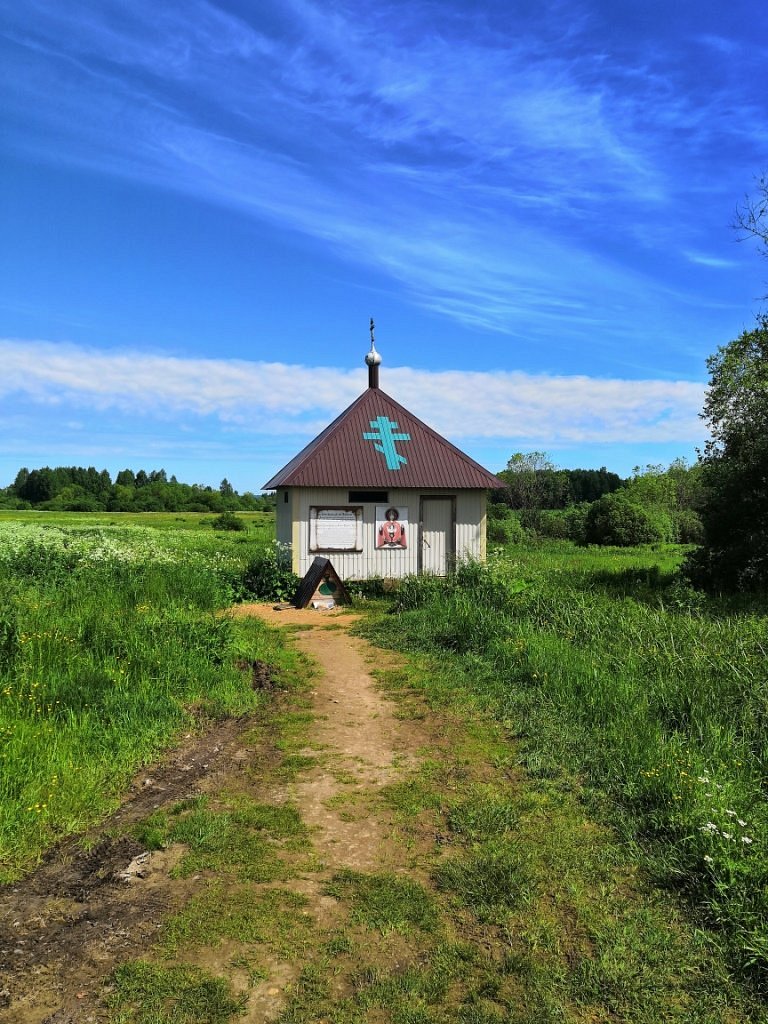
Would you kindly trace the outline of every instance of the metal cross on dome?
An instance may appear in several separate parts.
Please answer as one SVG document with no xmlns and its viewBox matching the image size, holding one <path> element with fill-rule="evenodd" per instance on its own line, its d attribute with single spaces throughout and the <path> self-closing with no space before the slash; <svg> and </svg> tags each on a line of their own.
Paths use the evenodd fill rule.
<svg viewBox="0 0 768 1024">
<path fill-rule="evenodd" d="M 378 442 L 374 444 L 375 449 L 384 455 L 388 470 L 399 470 L 402 464 L 407 464 L 407 458 L 399 453 L 395 446 L 395 442 L 411 441 L 410 433 L 395 433 L 398 427 L 397 422 L 389 420 L 387 416 L 380 416 L 369 422 L 373 432 L 363 432 L 363 439 Z"/>
</svg>

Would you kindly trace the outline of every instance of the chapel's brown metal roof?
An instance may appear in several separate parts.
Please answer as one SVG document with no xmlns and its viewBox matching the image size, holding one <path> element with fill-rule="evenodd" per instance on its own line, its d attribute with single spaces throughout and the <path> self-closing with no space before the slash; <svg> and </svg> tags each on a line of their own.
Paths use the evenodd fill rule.
<svg viewBox="0 0 768 1024">
<path fill-rule="evenodd" d="M 416 488 L 474 489 L 495 489 L 503 487 L 503 482 L 438 434 L 377 387 L 369 387 L 319 435 L 263 486 L 266 491 L 280 487 Z"/>
</svg>

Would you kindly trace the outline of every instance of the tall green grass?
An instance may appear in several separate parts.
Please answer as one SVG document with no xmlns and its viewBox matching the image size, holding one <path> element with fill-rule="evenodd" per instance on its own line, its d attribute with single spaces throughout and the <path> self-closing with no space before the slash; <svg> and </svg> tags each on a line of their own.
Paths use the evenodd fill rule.
<svg viewBox="0 0 768 1024">
<path fill-rule="evenodd" d="M 462 696 L 491 710 L 520 740 L 521 760 L 532 773 L 573 778 L 586 798 L 644 853 L 657 879 L 683 889 L 702 917 L 720 930 L 736 963 L 758 976 L 768 967 L 768 817 L 764 786 L 768 773 L 768 617 L 758 612 L 733 613 L 686 590 L 672 574 L 674 560 L 669 548 L 658 553 L 666 562 L 653 567 L 649 552 L 598 557 L 559 545 L 542 558 L 498 558 L 489 565 L 465 564 L 449 579 L 422 578 L 404 581 L 393 609 L 398 619 L 372 626 L 379 642 L 443 656 L 449 651 L 460 663 Z M 434 675 L 434 699 L 455 700 L 456 672 L 449 672 L 441 691 L 440 673 Z"/>
<path fill-rule="evenodd" d="M 175 532 L 210 532 L 217 513 L 175 512 L 66 512 L 0 509 L 0 524 L 13 523 L 70 529 L 78 527 L 89 531 L 98 528 L 148 527 L 152 529 Z M 274 536 L 274 512 L 240 512 L 234 513 L 246 526 L 251 537 L 263 542 Z"/>
<path fill-rule="evenodd" d="M 240 625 L 220 613 L 237 594 L 238 582 L 254 550 L 252 543 L 238 548 L 227 538 L 194 539 L 145 529 L 73 530 L 0 524 L 0 879 L 12 879 L 59 835 L 80 830 L 113 805 L 131 773 L 154 756 L 181 730 L 193 730 L 201 719 L 248 711 L 260 699 L 236 664 L 239 650 L 258 657 L 262 642 L 257 624 Z"/>
</svg>

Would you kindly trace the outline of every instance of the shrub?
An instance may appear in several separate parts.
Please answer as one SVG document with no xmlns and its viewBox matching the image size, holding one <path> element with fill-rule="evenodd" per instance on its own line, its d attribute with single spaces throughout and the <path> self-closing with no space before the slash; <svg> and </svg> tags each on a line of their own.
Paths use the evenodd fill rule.
<svg viewBox="0 0 768 1024">
<path fill-rule="evenodd" d="M 243 531 L 247 529 L 247 524 L 240 518 L 231 511 L 225 511 L 214 518 L 212 524 L 213 530 L 228 531 Z"/>
<path fill-rule="evenodd" d="M 768 498 L 768 316 L 760 315 L 757 327 L 722 347 L 706 361 L 710 376 L 703 413 L 711 434 L 703 458 L 704 501 L 700 504 L 705 532 L 702 551 L 691 553 L 690 577 L 713 591 L 764 591 L 768 586 L 768 520 L 765 513 Z"/>
<path fill-rule="evenodd" d="M 561 540 L 566 539 L 570 539 L 569 532 L 569 526 L 565 511 L 560 509 L 555 509 L 551 510 L 542 510 L 539 516 L 537 531 L 542 537 Z"/>
<path fill-rule="evenodd" d="M 300 581 L 298 576 L 292 572 L 289 549 L 284 545 L 274 542 L 250 561 L 243 574 L 241 582 L 241 593 L 243 597 L 250 597 L 263 600 L 274 600 L 283 601 L 291 599 L 296 592 Z"/>
<path fill-rule="evenodd" d="M 510 542 L 510 531 L 508 522 L 501 519 L 489 519 L 487 526 L 487 541 L 493 544 L 506 544 Z"/>
<path fill-rule="evenodd" d="M 519 515 L 504 505 L 489 503 L 486 534 L 489 543 L 497 545 L 517 544 L 522 542 L 526 537 L 526 533 L 520 521 Z"/>
<path fill-rule="evenodd" d="M 344 582 L 347 590 L 353 597 L 365 600 L 381 598 L 394 588 L 394 581 L 386 581 L 381 577 L 376 576 L 360 580 L 348 580 Z"/>
<path fill-rule="evenodd" d="M 515 544 L 521 544 L 527 539 L 527 535 L 523 525 L 518 514 L 514 512 L 511 512 L 507 521 L 508 543 Z"/>
<path fill-rule="evenodd" d="M 543 517 L 543 513 L 541 509 L 535 508 L 523 508 L 516 511 L 519 523 L 529 536 L 539 534 Z"/>
<path fill-rule="evenodd" d="M 585 502 L 569 506 L 562 513 L 567 529 L 567 538 L 577 543 L 584 543 L 586 534 L 586 523 L 591 503 Z"/>
<path fill-rule="evenodd" d="M 487 514 L 488 520 L 500 519 L 503 520 L 507 518 L 509 513 L 509 506 L 505 503 L 501 501 L 496 501 L 491 498 L 487 504 Z"/>
<path fill-rule="evenodd" d="M 625 547 L 658 542 L 669 539 L 671 534 L 671 523 L 668 516 L 657 510 L 649 510 L 635 504 L 618 491 L 604 496 L 592 504 L 586 517 L 585 532 L 585 539 L 587 543 Z"/>
<path fill-rule="evenodd" d="M 691 510 L 683 510 L 676 516 L 677 539 L 680 544 L 701 544 L 704 540 L 704 528 L 702 520 L 699 514 Z"/>
</svg>

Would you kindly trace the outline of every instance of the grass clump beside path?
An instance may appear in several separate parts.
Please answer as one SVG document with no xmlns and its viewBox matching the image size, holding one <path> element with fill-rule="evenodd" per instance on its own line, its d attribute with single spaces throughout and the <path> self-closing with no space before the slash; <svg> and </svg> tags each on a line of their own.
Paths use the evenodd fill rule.
<svg viewBox="0 0 768 1024">
<path fill-rule="evenodd" d="M 351 921 L 362 923 L 385 934 L 389 932 L 407 932 L 413 928 L 419 928 L 425 931 L 433 931 L 437 924 L 438 917 L 433 901 L 423 886 L 411 878 L 403 878 L 390 874 L 364 874 L 347 869 L 335 874 L 325 888 L 325 893 L 347 901 L 351 907 Z"/>
<path fill-rule="evenodd" d="M 282 845 L 275 844 L 278 840 L 292 850 L 300 849 L 306 842 L 307 831 L 295 807 L 288 805 L 274 806 L 240 798 L 221 809 L 210 808 L 208 797 L 201 796 L 172 808 L 169 813 L 158 811 L 132 830 L 136 838 L 146 849 L 159 849 L 172 843 L 184 843 L 189 850 L 172 872 L 176 877 L 185 878 L 202 871 L 217 871 L 234 868 L 239 879 L 244 881 L 263 882 L 290 877 L 292 869 L 286 866 L 279 854 Z"/>
<path fill-rule="evenodd" d="M 227 1024 L 234 1015 L 240 1016 L 246 997 L 233 995 L 225 979 L 214 977 L 198 968 L 187 965 L 161 965 L 139 960 L 124 964 L 115 971 L 112 981 L 113 988 L 108 1001 L 115 1024 Z"/>
<path fill-rule="evenodd" d="M 490 712 L 518 741 L 519 761 L 533 777 L 568 784 L 641 855 L 657 880 L 684 893 L 698 920 L 709 924 L 727 949 L 730 962 L 764 992 L 768 990 L 768 815 L 762 790 L 768 773 L 768 674 L 766 663 L 768 617 L 748 610 L 734 612 L 687 590 L 675 579 L 670 549 L 660 552 L 666 563 L 659 569 L 657 552 L 583 553 L 565 544 L 528 555 L 498 558 L 487 565 L 463 565 L 449 579 L 419 578 L 405 581 L 393 606 L 396 628 L 388 614 L 369 624 L 364 631 L 382 645 L 428 655 L 433 668 L 420 681 L 432 705 Z M 440 882 L 480 901 L 493 916 L 495 902 L 476 887 L 495 875 L 508 878 L 512 892 L 527 886 L 525 865 L 507 864 L 501 854 L 477 854 L 460 865 L 441 868 Z"/>
</svg>

